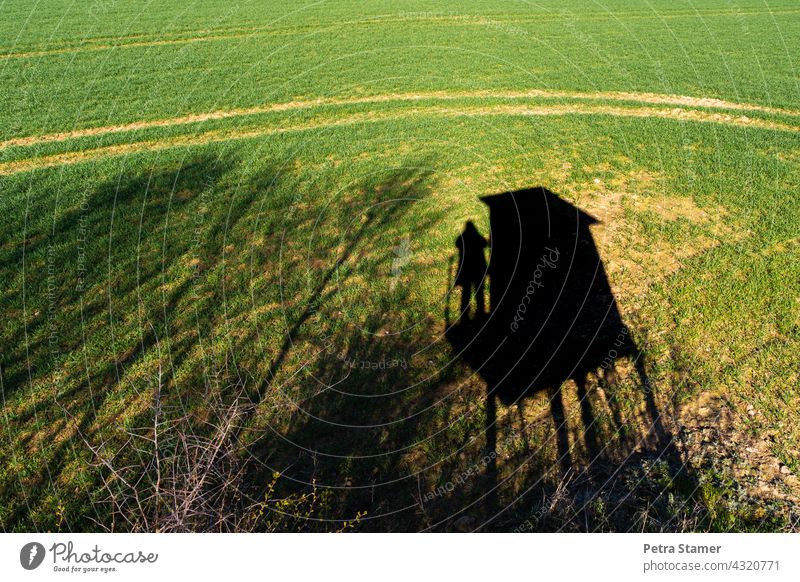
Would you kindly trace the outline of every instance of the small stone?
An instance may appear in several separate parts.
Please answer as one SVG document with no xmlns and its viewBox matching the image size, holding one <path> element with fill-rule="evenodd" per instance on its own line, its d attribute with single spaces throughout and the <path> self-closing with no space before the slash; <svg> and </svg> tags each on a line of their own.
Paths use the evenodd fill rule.
<svg viewBox="0 0 800 582">
<path fill-rule="evenodd" d="M 786 475 L 790 474 L 791 472 L 788 466 L 785 465 L 781 465 L 780 468 L 780 473 Z"/>
</svg>

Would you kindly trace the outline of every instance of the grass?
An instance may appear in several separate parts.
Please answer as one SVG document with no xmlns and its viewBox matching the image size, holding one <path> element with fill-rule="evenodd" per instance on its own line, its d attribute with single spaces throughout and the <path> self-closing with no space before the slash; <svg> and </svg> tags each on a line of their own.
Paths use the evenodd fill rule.
<svg viewBox="0 0 800 582">
<path fill-rule="evenodd" d="M 163 381 L 165 419 L 191 419 L 193 430 L 203 434 L 209 390 L 243 384 L 254 407 L 239 436 L 254 460 L 242 491 L 261 503 L 254 529 L 472 530 L 487 520 L 491 485 L 484 462 L 485 386 L 442 338 L 448 267 L 456 235 L 469 218 L 488 233 L 488 215 L 478 196 L 542 184 L 602 220 L 594 235 L 624 318 L 645 350 L 659 405 L 680 434 L 708 431 L 690 407 L 704 394 L 714 394 L 732 411 L 731 441 L 770 452 L 763 460 L 798 470 L 796 354 L 800 345 L 799 132 L 656 116 L 656 111 L 681 109 L 797 126 L 800 96 L 791 55 L 797 54 L 800 16 L 791 2 L 656 2 L 631 9 L 627 2 L 579 3 L 407 2 L 401 10 L 380 2 L 309 3 L 283 9 L 249 1 L 222 8 L 214 2 L 147 4 L 116 0 L 102 3 L 48 3 L 29 18 L 25 2 L 6 2 L 0 30 L 0 140 L 300 101 L 304 107 L 0 147 L 0 246 L 3 431 L 0 447 L 0 525 L 6 530 L 88 530 L 112 523 L 103 480 L 87 442 L 134 466 L 142 457 L 124 446 L 128 434 L 153 425 L 153 390 Z M 621 363 L 619 381 L 602 395 L 599 375 L 591 395 L 604 452 L 600 472 L 559 475 L 553 424 L 546 399 L 499 409 L 496 503 L 507 510 L 487 528 L 563 530 L 796 530 L 791 482 L 772 483 L 772 497 L 754 496 L 763 471 L 744 477 L 738 467 L 755 463 L 724 450 L 685 447 L 678 465 L 643 446 L 641 393 Z M 690 95 L 781 109 L 744 112 L 703 102 L 677 106 L 594 95 L 614 91 Z M 563 389 L 575 467 L 588 467 L 580 407 L 571 384 Z M 591 112 L 530 115 L 501 108 L 577 106 L 595 106 Z M 448 94 L 355 103 L 347 99 L 398 94 Z M 652 110 L 653 117 L 620 115 L 599 107 Z M 513 96 L 535 88 L 557 95 Z"/>
</svg>

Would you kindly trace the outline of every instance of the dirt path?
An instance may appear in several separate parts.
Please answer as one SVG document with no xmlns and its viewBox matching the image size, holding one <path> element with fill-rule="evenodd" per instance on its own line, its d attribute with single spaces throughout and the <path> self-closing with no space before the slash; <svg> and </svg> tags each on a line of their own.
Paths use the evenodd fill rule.
<svg viewBox="0 0 800 582">
<path fill-rule="evenodd" d="M 105 126 L 39 135 L 10 138 L 0 143 L 0 150 L 12 147 L 21 147 L 88 137 L 164 127 L 169 127 L 232 118 L 253 116 L 267 113 L 308 110 L 326 106 L 330 107 L 368 104 L 403 103 L 422 101 L 438 101 L 445 102 L 463 99 L 493 99 L 516 100 L 557 99 L 583 101 L 611 101 L 617 103 L 631 103 L 714 109 L 794 116 L 800 116 L 800 111 L 778 109 L 756 104 L 738 103 L 712 98 L 700 98 L 687 96 L 629 92 L 604 92 L 588 93 L 540 90 L 522 92 L 504 92 L 488 91 L 447 93 L 443 92 L 432 92 L 378 95 L 341 99 L 337 98 L 325 98 L 269 104 L 248 108 L 221 110 L 176 117 Z"/>
<path fill-rule="evenodd" d="M 730 126 L 796 133 L 800 132 L 800 126 L 770 120 L 697 109 L 600 105 L 581 103 L 566 105 L 548 105 L 536 106 L 514 105 L 494 105 L 474 107 L 456 107 L 436 106 L 407 109 L 399 113 L 375 113 L 371 112 L 350 114 L 337 119 L 293 125 L 239 130 L 216 130 L 162 139 L 150 140 L 12 161 L 0 164 L 0 176 L 31 170 L 94 160 L 112 156 L 221 142 L 248 139 L 278 134 L 306 131 L 357 124 L 424 117 L 554 116 L 579 115 L 596 115 L 629 118 L 648 118 L 667 119 L 686 122 L 712 123 Z M 103 129 L 107 133 L 115 133 L 114 128 L 95 128 L 80 135 L 103 135 Z M 218 112 L 199 116 L 204 119 L 219 119 L 232 112 Z M 174 125 L 175 120 L 161 120 L 159 125 L 137 126 L 137 130 L 143 127 L 163 127 Z M 291 109 L 303 101 L 269 107 Z M 48 136 L 39 136 L 39 141 L 44 144 Z M 412 99 L 419 100 L 426 97 L 415 95 Z M 396 99 L 388 96 L 383 99 L 388 101 Z M 54 136 L 49 141 L 58 141 Z M 40 142 L 32 141 L 28 145 Z"/>
</svg>

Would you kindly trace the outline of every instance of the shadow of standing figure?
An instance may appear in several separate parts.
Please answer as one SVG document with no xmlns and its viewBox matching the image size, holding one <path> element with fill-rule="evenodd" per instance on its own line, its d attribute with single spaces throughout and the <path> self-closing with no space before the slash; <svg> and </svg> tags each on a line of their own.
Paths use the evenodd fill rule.
<svg viewBox="0 0 800 582">
<path fill-rule="evenodd" d="M 488 246 L 486 239 L 480 234 L 472 221 L 467 221 L 463 231 L 456 240 L 455 244 L 459 252 L 459 266 L 455 279 L 454 285 L 461 287 L 461 298 L 459 319 L 463 319 L 469 316 L 469 309 L 473 290 L 476 298 L 476 318 L 485 315 L 485 301 L 484 284 L 487 273 L 487 266 L 484 249 Z"/>
<path fill-rule="evenodd" d="M 668 441 L 645 369 L 643 357 L 620 313 L 590 228 L 597 220 L 545 188 L 538 187 L 482 197 L 490 212 L 490 259 L 488 267 L 490 306 L 488 317 L 481 321 L 460 321 L 453 325 L 447 320 L 446 337 L 458 355 L 483 378 L 487 387 L 485 439 L 487 451 L 497 451 L 497 400 L 506 405 L 517 405 L 524 430 L 523 400 L 537 392 L 546 391 L 555 428 L 558 462 L 563 475 L 572 467 L 572 455 L 561 388 L 570 380 L 574 381 L 581 410 L 582 437 L 590 466 L 609 447 L 598 438 L 592 401 L 605 399 L 618 434 L 628 431 L 611 398 L 601 390 L 592 389 L 588 381 L 591 373 L 601 380 L 613 376 L 617 361 L 625 357 L 633 364 L 640 390 L 650 442 Z M 496 465 L 487 466 L 487 475 L 495 480 Z"/>
</svg>

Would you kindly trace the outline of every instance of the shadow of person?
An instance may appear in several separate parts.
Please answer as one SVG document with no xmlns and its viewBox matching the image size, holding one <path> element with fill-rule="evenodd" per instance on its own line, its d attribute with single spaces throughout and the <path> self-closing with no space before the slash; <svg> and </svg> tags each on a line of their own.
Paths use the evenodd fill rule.
<svg viewBox="0 0 800 582">
<path fill-rule="evenodd" d="M 468 318 L 471 297 L 474 290 L 476 300 L 476 318 L 485 315 L 485 303 L 484 282 L 487 275 L 487 266 L 484 249 L 488 246 L 486 239 L 480 234 L 472 221 L 467 221 L 463 231 L 456 240 L 455 244 L 459 252 L 459 266 L 455 278 L 454 285 L 461 287 L 461 298 L 459 319 Z"/>
<path fill-rule="evenodd" d="M 488 266 L 490 310 L 486 318 L 461 319 L 452 325 L 447 321 L 446 337 L 455 351 L 487 384 L 485 447 L 497 457 L 497 400 L 506 405 L 517 405 L 524 426 L 523 399 L 541 391 L 546 391 L 555 428 L 558 465 L 564 476 L 573 465 L 562 388 L 570 379 L 574 382 L 580 407 L 581 431 L 589 467 L 609 446 L 599 438 L 593 402 L 604 391 L 590 388 L 589 377 L 594 373 L 600 380 L 622 358 L 629 359 L 636 373 L 647 418 L 648 433 L 660 441 L 667 439 L 646 372 L 643 357 L 620 313 L 590 228 L 597 220 L 544 187 L 538 187 L 482 197 L 490 216 L 490 260 Z M 611 397 L 606 403 L 616 424 L 623 423 Z M 493 461 L 487 468 L 487 476 L 496 483 L 497 464 Z M 487 497 L 489 507 L 497 502 L 493 491 Z"/>
</svg>

